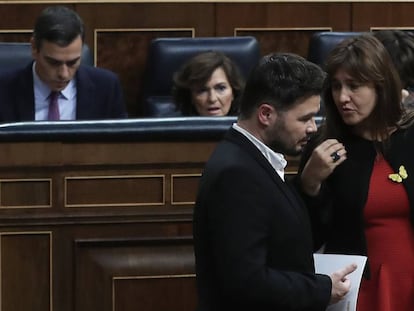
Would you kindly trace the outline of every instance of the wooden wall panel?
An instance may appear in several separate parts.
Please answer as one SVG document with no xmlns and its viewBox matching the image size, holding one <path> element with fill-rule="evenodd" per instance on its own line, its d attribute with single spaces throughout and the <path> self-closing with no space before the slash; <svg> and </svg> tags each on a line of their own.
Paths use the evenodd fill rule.
<svg viewBox="0 0 414 311">
<path fill-rule="evenodd" d="M 195 36 L 215 36 L 214 26 L 215 19 L 214 4 L 204 3 L 181 4 L 167 3 L 115 3 L 98 4 L 80 4 L 76 5 L 76 9 L 85 22 L 87 33 L 86 41 L 92 43 L 94 29 L 148 29 L 149 31 L 159 29 L 195 28 Z"/>
<path fill-rule="evenodd" d="M 352 3 L 352 29 L 356 31 L 369 31 L 372 27 L 387 28 L 407 28 L 412 29 L 414 25 L 413 13 L 414 9 L 414 2 L 410 2 L 398 2 L 376 3 Z"/>
<path fill-rule="evenodd" d="M 54 155 L 44 154 L 34 147 L 33 153 L 39 157 L 43 154 L 44 156 L 43 161 L 47 160 L 49 164 L 70 162 L 76 165 L 108 165 L 115 164 L 129 166 L 125 169 L 131 170 L 131 165 L 139 165 L 141 170 L 145 165 L 151 173 L 151 168 L 159 168 L 158 163 L 172 164 L 176 163 L 178 159 L 188 167 L 201 164 L 212 151 L 216 144 L 208 141 L 205 142 L 195 141 L 191 143 L 176 141 L 156 142 L 149 141 L 147 142 L 127 142 L 123 143 L 123 149 L 119 151 L 119 143 L 93 143 L 88 144 L 70 143 L 51 145 L 43 142 L 40 149 L 49 148 L 54 151 Z M 8 152 L 24 151 L 24 144 L 8 144 L 6 147 Z M 7 162 L 13 164 L 16 159 L 12 159 L 5 157 L 0 153 L 0 163 L 3 156 Z M 33 163 L 38 165 L 42 163 L 41 158 Z M 24 162 L 24 156 L 22 155 L 20 160 Z M 146 153 L 141 151 L 146 149 Z M 190 144 L 191 149 L 188 148 Z"/>
<path fill-rule="evenodd" d="M 52 299 L 52 249 L 51 234 L 46 232 L 15 232 L 13 233 L 0 233 L 0 275 L 1 285 L 0 300 L 1 304 L 0 307 L 1 311 L 25 311 L 30 310 L 51 311 L 52 307 L 51 303 Z"/>
<path fill-rule="evenodd" d="M 234 28 L 285 28 L 289 29 L 298 28 L 332 28 L 339 31 L 348 30 L 350 26 L 351 18 L 350 3 L 301 3 L 293 2 L 291 3 L 248 3 L 233 5 L 235 4 L 217 4 L 217 28 L 216 35 L 220 36 L 233 33 Z"/>
<path fill-rule="evenodd" d="M 52 190 L 52 181 L 48 179 L 29 179 L 0 179 L 0 208 L 33 208 L 50 207 L 52 199 L 51 188 Z"/>
<path fill-rule="evenodd" d="M 171 205 L 181 204 L 185 204 L 185 205 L 189 204 L 193 205 L 195 203 L 197 191 L 201 175 L 201 171 L 199 174 L 171 174 Z"/>
<path fill-rule="evenodd" d="M 93 207 L 116 206 L 165 205 L 165 175 L 129 175 L 115 176 L 107 175 L 105 176 L 91 176 L 65 177 L 66 184 L 65 191 L 65 207 Z"/>
<path fill-rule="evenodd" d="M 194 258 L 191 238 L 182 238 L 178 239 L 151 239 L 129 240 L 120 239 L 116 240 L 83 240 L 75 242 L 76 261 L 75 278 L 76 287 L 75 296 L 76 311 L 91 310 L 120 310 L 125 311 L 129 310 L 160 311 L 166 310 L 177 311 L 191 311 L 195 309 L 196 302 L 194 264 Z"/>
<path fill-rule="evenodd" d="M 279 52 L 284 52 L 295 53 L 307 58 L 309 41 L 311 37 L 315 32 L 322 31 L 330 31 L 333 29 L 327 28 L 320 28 L 316 29 L 308 28 L 295 29 L 279 28 L 258 28 L 254 29 L 244 28 L 234 30 L 238 36 L 248 35 L 256 37 L 260 45 L 262 55 L 266 55 L 270 53 Z"/>
<path fill-rule="evenodd" d="M 195 275 L 167 275 L 156 277 L 120 277 L 114 278 L 113 286 L 114 290 L 113 295 L 113 311 L 134 311 L 138 310 L 155 311 L 191 311 L 196 309 Z M 154 292 L 160 293 L 159 297 L 155 297 L 150 294 Z"/>
<path fill-rule="evenodd" d="M 2 17 L 0 21 L 0 29 L 32 29 L 36 19 L 40 12 L 46 7 L 51 4 L 43 4 L 37 3 L 31 4 L 4 4 L 4 3 L 0 5 L 0 14 Z M 71 4 L 67 4 L 68 7 L 75 9 L 75 5 Z"/>
<path fill-rule="evenodd" d="M 30 39 L 33 31 L 24 29 L 18 30 L 13 29 L 15 30 L 2 29 L 4 30 L 0 30 L 0 42 L 29 42 Z"/>
</svg>

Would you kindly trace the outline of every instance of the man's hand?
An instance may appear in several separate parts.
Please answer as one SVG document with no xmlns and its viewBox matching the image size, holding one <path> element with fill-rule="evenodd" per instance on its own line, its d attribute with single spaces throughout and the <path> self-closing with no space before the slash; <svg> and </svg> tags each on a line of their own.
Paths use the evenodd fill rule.
<svg viewBox="0 0 414 311">
<path fill-rule="evenodd" d="M 349 291 L 351 287 L 351 283 L 348 277 L 349 274 L 353 272 L 357 269 L 357 265 L 355 264 L 351 264 L 331 274 L 330 277 L 332 281 L 332 285 L 331 296 L 330 304 L 332 304 L 336 303 L 342 299 L 344 298 L 344 297 Z"/>
</svg>

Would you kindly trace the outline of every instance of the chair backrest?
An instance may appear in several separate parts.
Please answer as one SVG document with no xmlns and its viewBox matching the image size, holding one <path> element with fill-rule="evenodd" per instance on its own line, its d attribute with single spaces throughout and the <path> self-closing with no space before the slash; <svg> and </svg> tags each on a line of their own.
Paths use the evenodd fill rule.
<svg viewBox="0 0 414 311">
<path fill-rule="evenodd" d="M 32 60 L 31 45 L 27 42 L 0 42 L 0 71 L 6 71 L 24 67 Z M 82 52 L 82 56 L 81 60 L 82 64 L 93 66 L 94 65 L 93 56 L 88 46 L 84 44 Z"/>
<path fill-rule="evenodd" d="M 318 32 L 313 34 L 309 42 L 307 59 L 312 62 L 322 67 L 324 66 L 324 63 L 328 55 L 333 48 L 344 39 L 357 36 L 363 33 L 359 32 Z"/>
<path fill-rule="evenodd" d="M 174 73 L 188 60 L 197 54 L 208 51 L 220 51 L 224 53 L 238 65 L 243 76 L 246 78 L 253 66 L 257 63 L 260 58 L 260 50 L 258 41 L 253 37 L 247 36 L 242 37 L 210 37 L 188 38 L 158 38 L 153 40 L 150 45 L 146 67 L 143 79 L 143 83 L 142 96 L 139 101 L 143 116 L 160 117 L 176 115 L 174 102 L 171 93 L 173 84 L 172 79 Z"/>
</svg>

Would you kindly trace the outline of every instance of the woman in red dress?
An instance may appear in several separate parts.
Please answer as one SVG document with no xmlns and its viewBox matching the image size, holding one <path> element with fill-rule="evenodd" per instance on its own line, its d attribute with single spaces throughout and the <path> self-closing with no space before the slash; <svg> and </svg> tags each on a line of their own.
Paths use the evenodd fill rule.
<svg viewBox="0 0 414 311">
<path fill-rule="evenodd" d="M 357 254 L 369 256 L 360 289 L 357 307 L 357 311 L 414 311 L 414 140 L 413 113 L 405 110 L 401 103 L 401 82 L 390 57 L 381 42 L 369 33 L 340 42 L 330 54 L 326 63 L 327 79 L 326 89 L 323 98 L 326 114 L 325 122 L 320 128 L 319 133 L 308 145 L 301 162 L 298 179 L 312 218 L 316 247 L 325 244 L 325 253 Z"/>
</svg>

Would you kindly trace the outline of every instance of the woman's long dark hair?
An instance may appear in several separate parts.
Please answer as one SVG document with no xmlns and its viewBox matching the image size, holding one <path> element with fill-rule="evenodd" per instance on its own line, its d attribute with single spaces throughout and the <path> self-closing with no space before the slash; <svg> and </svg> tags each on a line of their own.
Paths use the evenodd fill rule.
<svg viewBox="0 0 414 311">
<path fill-rule="evenodd" d="M 373 83 L 377 97 L 376 104 L 370 118 L 370 122 L 371 126 L 370 131 L 371 136 L 385 142 L 390 137 L 390 128 L 399 127 L 404 118 L 405 114 L 401 101 L 401 90 L 402 88 L 399 76 L 387 51 L 380 41 L 371 34 L 363 34 L 356 37 L 344 40 L 335 47 L 329 55 L 327 60 L 325 69 L 327 72 L 328 76 L 324 90 L 323 98 L 326 112 L 326 117 L 322 130 L 323 135 L 322 140 L 330 137 L 341 138 L 350 134 L 352 129 L 344 123 L 337 109 L 332 96 L 332 80 L 334 75 L 341 69 L 348 74 L 354 79 L 356 83 L 364 84 Z"/>
</svg>

